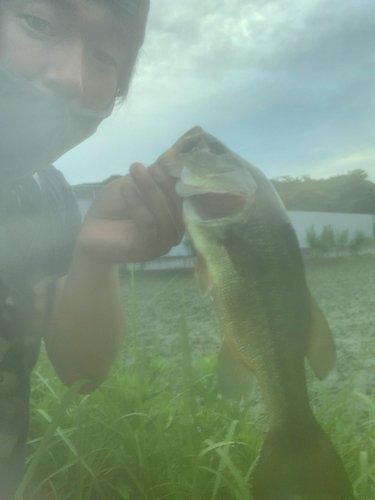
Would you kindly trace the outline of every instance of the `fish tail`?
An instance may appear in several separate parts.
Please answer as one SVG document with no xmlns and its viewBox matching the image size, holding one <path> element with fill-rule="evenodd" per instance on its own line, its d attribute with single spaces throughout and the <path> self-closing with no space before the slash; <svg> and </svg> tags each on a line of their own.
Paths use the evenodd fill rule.
<svg viewBox="0 0 375 500">
<path fill-rule="evenodd" d="M 331 442 L 316 421 L 296 438 L 286 431 L 274 428 L 269 431 L 264 442 L 259 462 L 255 471 L 253 481 L 253 500 L 353 500 L 354 498 L 351 485 L 343 465 Z"/>
</svg>

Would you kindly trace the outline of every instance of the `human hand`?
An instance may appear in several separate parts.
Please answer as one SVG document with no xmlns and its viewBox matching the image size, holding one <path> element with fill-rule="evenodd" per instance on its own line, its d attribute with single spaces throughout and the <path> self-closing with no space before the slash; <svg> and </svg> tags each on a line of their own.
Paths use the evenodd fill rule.
<svg viewBox="0 0 375 500">
<path fill-rule="evenodd" d="M 134 163 L 130 168 L 130 174 L 111 182 L 100 191 L 94 200 L 84 220 L 78 242 L 78 249 L 93 259 L 104 264 L 113 264 L 151 260 L 168 253 L 170 249 L 181 241 L 184 231 L 182 216 L 182 201 L 175 191 L 175 179 L 155 164 L 147 168 L 139 163 Z"/>
</svg>

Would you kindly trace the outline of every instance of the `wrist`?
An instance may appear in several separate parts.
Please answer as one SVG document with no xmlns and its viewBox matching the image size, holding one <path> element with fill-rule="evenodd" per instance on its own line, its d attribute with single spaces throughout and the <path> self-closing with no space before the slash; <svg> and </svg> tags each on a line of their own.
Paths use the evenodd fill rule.
<svg viewBox="0 0 375 500">
<path fill-rule="evenodd" d="M 86 216 L 81 228 L 76 245 L 76 251 L 82 256 L 96 266 L 105 268 L 122 263 L 132 262 L 133 257 L 129 242 L 133 236 L 129 237 L 129 226 L 133 225 L 128 221 L 100 219 L 91 218 Z"/>
<path fill-rule="evenodd" d="M 94 252 L 92 252 L 79 242 L 78 241 L 73 254 L 72 263 L 70 269 L 70 274 L 73 273 L 102 277 L 103 279 L 110 276 L 117 274 L 118 265 L 102 258 Z"/>
</svg>

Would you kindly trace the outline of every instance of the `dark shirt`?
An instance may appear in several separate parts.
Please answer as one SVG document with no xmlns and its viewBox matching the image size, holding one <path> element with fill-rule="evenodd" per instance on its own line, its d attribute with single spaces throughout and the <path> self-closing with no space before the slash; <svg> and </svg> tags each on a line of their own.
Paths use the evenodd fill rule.
<svg viewBox="0 0 375 500">
<path fill-rule="evenodd" d="M 33 176 L 24 177 L 15 183 L 2 196 L 0 207 L 0 500 L 11 499 L 22 478 L 24 471 L 25 451 L 29 420 L 30 375 L 39 353 L 43 331 L 45 303 L 41 306 L 43 294 L 48 298 L 48 288 L 56 278 L 67 274 L 81 221 L 79 209 L 73 192 L 61 173 L 51 165 L 41 170 Z"/>
</svg>

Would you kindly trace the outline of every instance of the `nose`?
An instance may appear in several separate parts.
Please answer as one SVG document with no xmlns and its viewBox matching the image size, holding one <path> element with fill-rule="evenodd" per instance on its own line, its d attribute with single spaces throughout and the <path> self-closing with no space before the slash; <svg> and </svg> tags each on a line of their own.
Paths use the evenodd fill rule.
<svg viewBox="0 0 375 500">
<path fill-rule="evenodd" d="M 71 101 L 81 97 L 83 93 L 83 44 L 78 41 L 60 46 L 55 50 L 53 59 L 45 70 L 43 81 L 44 85 L 52 92 L 55 97 Z"/>
</svg>

